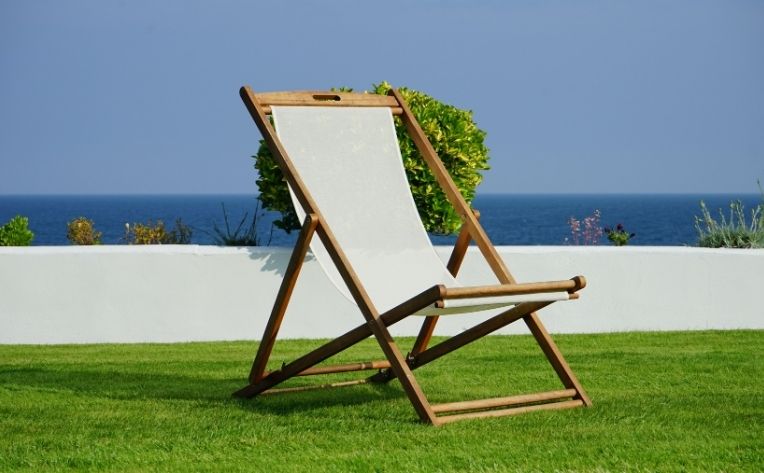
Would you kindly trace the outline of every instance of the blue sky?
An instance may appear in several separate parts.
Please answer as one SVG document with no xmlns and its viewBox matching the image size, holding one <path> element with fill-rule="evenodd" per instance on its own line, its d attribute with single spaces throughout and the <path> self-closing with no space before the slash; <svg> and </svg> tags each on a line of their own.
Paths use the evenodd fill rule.
<svg viewBox="0 0 764 473">
<path fill-rule="evenodd" d="M 764 1 L 518 1 L 325 2 L 181 1 L 1 1 L 0 6 L 0 194 L 77 193 L 255 193 L 255 174 L 249 156 L 256 151 L 259 135 L 238 98 L 238 87 L 248 83 L 256 90 L 322 89 L 343 85 L 363 89 L 383 80 L 421 90 L 443 101 L 473 110 L 477 124 L 487 132 L 493 170 L 487 172 L 479 192 L 546 193 L 652 192 L 733 193 L 756 192 L 756 177 L 764 179 Z"/>
</svg>

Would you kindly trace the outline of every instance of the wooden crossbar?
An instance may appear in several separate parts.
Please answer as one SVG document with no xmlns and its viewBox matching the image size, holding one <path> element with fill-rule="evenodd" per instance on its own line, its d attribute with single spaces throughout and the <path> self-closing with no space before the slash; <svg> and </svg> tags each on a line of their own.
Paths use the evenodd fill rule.
<svg viewBox="0 0 764 473">
<path fill-rule="evenodd" d="M 386 360 L 382 360 L 380 361 L 373 361 L 332 365 L 328 366 L 307 368 L 296 375 L 298 376 L 308 376 L 357 371 L 386 369 L 390 368 L 390 362 Z"/>
<path fill-rule="evenodd" d="M 288 106 L 360 106 L 383 107 L 399 107 L 400 105 L 394 97 L 387 95 L 361 93 L 326 91 L 289 91 L 283 92 L 273 92 L 257 93 L 256 98 L 260 106 L 269 106 L 273 105 Z"/>
<path fill-rule="evenodd" d="M 308 104 L 299 104 L 302 106 L 322 106 L 341 107 L 358 106 L 362 105 L 344 104 L 331 104 L 313 103 Z M 390 110 L 393 115 L 401 115 L 403 110 L 399 107 L 391 107 Z M 263 112 L 268 115 L 272 115 L 272 110 L 271 106 L 266 106 L 268 107 L 263 107 Z"/>
<path fill-rule="evenodd" d="M 257 94 L 257 98 L 264 113 L 268 114 L 272 113 L 271 106 L 310 106 L 333 107 L 388 107 L 393 115 L 402 115 L 402 110 L 395 98 L 385 95 L 319 91 L 295 91 L 293 92 L 274 92 Z"/>
<path fill-rule="evenodd" d="M 355 386 L 361 384 L 365 384 L 369 382 L 367 379 L 361 379 L 357 380 L 345 381 L 339 382 L 318 384 L 306 386 L 302 386 L 282 388 L 271 388 L 260 393 L 260 395 L 268 395 L 294 393 L 332 388 Z"/>
<path fill-rule="evenodd" d="M 437 413 L 488 409 L 516 405 L 528 404 L 559 400 L 574 397 L 577 393 L 573 388 L 566 390 L 561 390 L 530 394 L 518 395 L 514 396 L 455 402 L 432 405 L 433 411 Z"/>
<path fill-rule="evenodd" d="M 560 410 L 586 406 L 581 399 L 574 399 L 574 400 L 542 404 L 529 405 L 497 410 L 481 411 L 442 416 L 437 417 L 438 426 L 457 421 L 484 418 L 501 417 L 506 416 L 517 415 L 532 412 L 546 410 Z"/>
</svg>

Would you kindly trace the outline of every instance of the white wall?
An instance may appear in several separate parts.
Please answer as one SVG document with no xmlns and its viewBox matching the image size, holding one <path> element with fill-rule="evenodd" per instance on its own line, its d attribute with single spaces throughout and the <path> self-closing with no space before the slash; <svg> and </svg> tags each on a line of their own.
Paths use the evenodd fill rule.
<svg viewBox="0 0 764 473">
<path fill-rule="evenodd" d="M 97 247 L 54 247 L 0 248 L 0 343 L 174 342 L 183 341 L 258 339 L 262 333 L 291 250 L 283 248 L 222 248 L 206 246 L 105 246 Z M 638 330 L 764 329 L 764 250 L 720 250 L 674 247 L 499 247 L 499 251 L 519 281 L 566 279 L 582 273 L 590 283 L 577 301 L 556 303 L 539 313 L 550 332 L 600 332 Z M 283 338 L 332 337 L 364 321 L 353 304 L 341 296 L 324 275 L 317 262 L 308 257 L 281 332 Z M 495 283 L 476 248 L 471 248 L 459 279 L 468 284 Z M 441 319 L 438 334 L 454 334 L 486 316 L 454 316 Z M 396 334 L 415 335 L 421 319 L 412 318 L 393 327 Z M 520 322 L 502 333 L 518 333 L 526 331 Z M 442 258 L 447 259 L 450 248 L 439 248 Z"/>
</svg>

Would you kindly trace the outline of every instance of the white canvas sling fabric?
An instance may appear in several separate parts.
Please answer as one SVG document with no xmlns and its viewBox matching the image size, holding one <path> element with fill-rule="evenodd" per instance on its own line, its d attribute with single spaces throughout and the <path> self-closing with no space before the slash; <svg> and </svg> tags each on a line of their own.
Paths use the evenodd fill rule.
<svg viewBox="0 0 764 473">
<path fill-rule="evenodd" d="M 417 212 L 404 170 L 391 111 L 382 107 L 284 107 L 272 106 L 272 115 L 277 134 L 301 178 L 315 201 L 327 225 L 332 231 L 378 311 L 382 313 L 436 284 L 452 287 L 462 286 L 449 272 L 431 244 Z M 528 301 L 568 300 L 567 292 L 552 293 L 472 299 L 448 300 L 445 308 L 428 307 L 416 314 L 422 315 L 460 313 L 491 309 Z M 351 295 L 320 240 L 314 236 L 310 249 L 335 286 L 352 302 Z M 292 192 L 292 200 L 299 218 L 303 220 L 306 214 Z"/>
</svg>

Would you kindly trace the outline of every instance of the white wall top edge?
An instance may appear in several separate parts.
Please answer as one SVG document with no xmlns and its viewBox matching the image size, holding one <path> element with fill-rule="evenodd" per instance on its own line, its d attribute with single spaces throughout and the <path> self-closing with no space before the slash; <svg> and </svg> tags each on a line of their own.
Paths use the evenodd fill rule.
<svg viewBox="0 0 764 473">
<path fill-rule="evenodd" d="M 26 254 L 33 255 L 89 254 L 161 254 L 165 255 L 180 254 L 214 255 L 229 254 L 276 253 L 291 252 L 292 248 L 284 247 L 224 247 L 220 246 L 188 244 L 189 245 L 129 245 L 55 246 L 5 247 L 0 247 L 0 255 L 22 255 Z"/>
<path fill-rule="evenodd" d="M 0 247 L 0 254 L 17 255 L 29 254 L 34 255 L 57 254 L 192 254 L 207 255 L 259 253 L 290 253 L 293 247 L 265 246 L 235 247 L 190 244 L 188 245 L 132 245 L 52 246 Z M 735 254 L 755 256 L 764 254 L 764 249 L 702 248 L 698 247 L 666 246 L 631 246 L 623 247 L 591 245 L 550 245 L 546 246 L 536 245 L 496 245 L 498 252 L 533 254 L 547 254 L 555 252 L 586 253 L 638 253 L 719 254 L 728 255 Z M 437 245 L 438 251 L 450 251 L 452 247 L 448 245 Z M 469 251 L 479 252 L 477 247 L 471 246 Z"/>
</svg>

